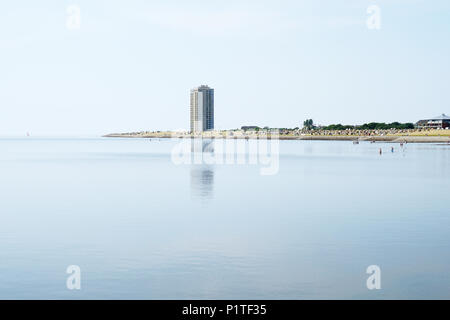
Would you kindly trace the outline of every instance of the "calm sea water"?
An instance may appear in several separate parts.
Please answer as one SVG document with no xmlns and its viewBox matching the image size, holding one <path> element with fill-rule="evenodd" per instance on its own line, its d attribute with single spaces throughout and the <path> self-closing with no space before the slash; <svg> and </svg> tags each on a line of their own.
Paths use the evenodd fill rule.
<svg viewBox="0 0 450 320">
<path fill-rule="evenodd" d="M 450 298 L 450 145 L 409 144 L 402 148 L 397 144 L 306 141 L 280 141 L 279 172 L 273 175 L 260 175 L 260 166 L 248 164 L 220 165 L 175 165 L 171 159 L 171 151 L 178 140 L 109 139 L 1 138 L 0 146 L 0 299 L 24 298 L 41 299 L 299 299 L 377 299 Z M 367 290 L 366 267 L 377 264 L 381 269 L 381 290 Z M 81 290 L 68 290 L 66 269 L 70 264 L 81 267 Z"/>
</svg>

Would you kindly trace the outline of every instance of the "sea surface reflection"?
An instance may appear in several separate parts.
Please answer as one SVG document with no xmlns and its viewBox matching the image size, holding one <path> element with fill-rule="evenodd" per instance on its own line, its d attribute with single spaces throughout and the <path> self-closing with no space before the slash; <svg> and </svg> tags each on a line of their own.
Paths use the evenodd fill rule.
<svg viewBox="0 0 450 320">
<path fill-rule="evenodd" d="M 383 299 L 450 298 L 450 217 L 447 201 L 450 188 L 450 146 L 442 144 L 409 144 L 402 147 L 396 144 L 317 141 L 280 141 L 279 170 L 273 175 L 262 175 L 257 164 L 176 164 L 170 155 L 178 139 L 36 138 L 0 138 L 0 299 L 215 299 L 340 299 L 344 298 Z M 382 290 L 368 290 L 366 269 L 369 265 L 377 265 L 381 267 Z M 71 291 L 66 288 L 68 265 L 77 265 L 81 268 L 82 289 Z M 217 155 L 215 148 L 202 145 L 200 152 Z"/>
</svg>

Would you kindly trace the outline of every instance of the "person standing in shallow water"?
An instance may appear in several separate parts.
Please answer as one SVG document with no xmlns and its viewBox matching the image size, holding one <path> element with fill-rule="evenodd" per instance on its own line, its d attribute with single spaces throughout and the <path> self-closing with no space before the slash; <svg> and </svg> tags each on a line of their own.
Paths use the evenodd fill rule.
<svg viewBox="0 0 450 320">
<path fill-rule="evenodd" d="M 382 155 L 382 149 L 380 147 L 379 152 L 379 154 Z"/>
<path fill-rule="evenodd" d="M 392 147 L 391 150 L 392 153 L 394 153 L 394 147 Z"/>
</svg>

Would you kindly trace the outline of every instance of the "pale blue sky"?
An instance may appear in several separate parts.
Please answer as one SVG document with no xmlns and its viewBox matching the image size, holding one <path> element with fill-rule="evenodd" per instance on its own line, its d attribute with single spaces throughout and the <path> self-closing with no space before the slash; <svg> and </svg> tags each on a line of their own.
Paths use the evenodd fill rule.
<svg viewBox="0 0 450 320">
<path fill-rule="evenodd" d="M 215 88 L 216 110 L 216 127 L 221 129 L 252 125 L 279 127 L 299 127 L 305 118 L 312 118 L 319 124 L 339 123 L 356 124 L 371 121 L 393 121 L 414 122 L 421 118 L 450 112 L 450 1 L 391 0 L 381 1 L 350 0 L 272 1 L 263 0 L 201 1 L 88 0 L 68 1 L 60 0 L 22 1 L 3 1 L 0 5 L 0 134 L 102 134 L 112 132 L 147 130 L 187 129 L 189 124 L 189 89 L 200 84 L 207 84 Z M 81 30 L 69 30 L 66 26 L 67 6 L 77 4 L 81 10 Z M 369 30 L 366 25 L 368 7 L 374 3 L 381 8 L 381 30 Z"/>
</svg>

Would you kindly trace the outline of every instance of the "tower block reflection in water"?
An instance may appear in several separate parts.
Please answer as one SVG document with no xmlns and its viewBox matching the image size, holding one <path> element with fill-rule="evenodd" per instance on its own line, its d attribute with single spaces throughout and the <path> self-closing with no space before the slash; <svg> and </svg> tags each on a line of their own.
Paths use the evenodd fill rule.
<svg viewBox="0 0 450 320">
<path fill-rule="evenodd" d="M 208 199 L 213 199 L 214 179 L 214 172 L 212 167 L 207 165 L 193 165 L 190 172 L 191 176 L 191 193 L 193 198 Z"/>
<path fill-rule="evenodd" d="M 194 198 L 209 199 L 213 198 L 214 174 L 213 166 L 204 163 L 201 159 L 205 155 L 212 156 L 214 153 L 214 139 L 191 139 L 191 156 L 193 156 L 193 164 L 191 164 L 191 193 Z"/>
</svg>

